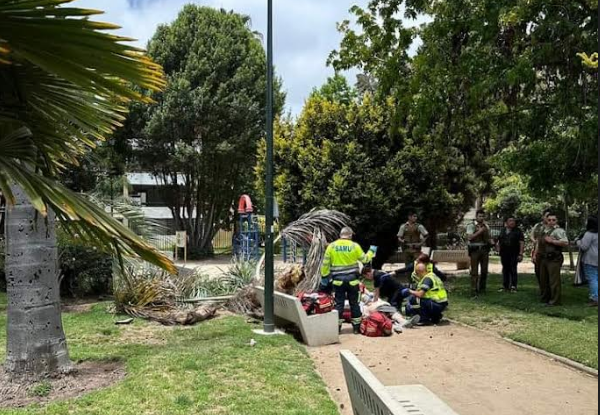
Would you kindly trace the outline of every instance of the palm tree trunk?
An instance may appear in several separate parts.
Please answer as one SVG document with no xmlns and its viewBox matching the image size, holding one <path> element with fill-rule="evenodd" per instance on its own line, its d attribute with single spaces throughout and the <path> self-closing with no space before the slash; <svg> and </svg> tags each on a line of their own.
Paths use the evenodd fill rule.
<svg viewBox="0 0 600 415">
<path fill-rule="evenodd" d="M 16 204 L 7 210 L 6 227 L 6 271 L 8 302 L 7 317 L 7 354 L 5 370 L 14 379 L 35 380 L 52 374 L 68 372 L 71 368 L 66 341 L 61 318 L 60 297 L 57 270 L 57 252 L 55 228 L 55 215 L 51 211 L 46 219 L 38 214 L 22 190 L 16 186 L 13 190 L 16 198 Z"/>
</svg>

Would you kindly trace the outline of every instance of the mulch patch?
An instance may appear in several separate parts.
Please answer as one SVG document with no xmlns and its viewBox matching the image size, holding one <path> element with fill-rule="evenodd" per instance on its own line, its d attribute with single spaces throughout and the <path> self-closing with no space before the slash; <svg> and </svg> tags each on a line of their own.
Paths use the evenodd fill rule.
<svg viewBox="0 0 600 415">
<path fill-rule="evenodd" d="M 80 397 L 94 391 L 112 386 L 126 377 L 125 363 L 120 361 L 87 361 L 75 365 L 71 373 L 52 378 L 36 383 L 19 383 L 9 382 L 6 373 L 0 369 L 0 408 L 19 408 L 35 404 L 47 404 L 52 402 Z"/>
</svg>

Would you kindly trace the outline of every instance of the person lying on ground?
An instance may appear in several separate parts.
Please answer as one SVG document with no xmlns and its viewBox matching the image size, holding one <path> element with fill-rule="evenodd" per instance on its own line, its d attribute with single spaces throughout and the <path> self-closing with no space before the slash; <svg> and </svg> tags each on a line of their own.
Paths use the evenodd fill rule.
<svg viewBox="0 0 600 415">
<path fill-rule="evenodd" d="M 408 319 L 400 313 L 400 311 L 395 307 L 380 299 L 380 300 L 371 302 L 366 304 L 363 309 L 363 320 L 370 317 L 372 314 L 379 313 L 383 313 L 394 322 L 393 328 L 395 332 L 400 333 L 405 329 L 410 329 L 415 327 L 420 321 L 420 316 L 414 316 Z"/>
<path fill-rule="evenodd" d="M 420 315 L 421 323 L 430 324 L 437 324 L 443 319 L 443 313 L 448 306 L 448 295 L 444 285 L 443 281 L 432 272 L 429 272 L 425 264 L 418 264 L 416 267 L 416 273 L 420 280 L 416 290 L 407 289 L 403 290 L 405 295 L 409 295 L 408 303 L 406 307 L 406 316 L 411 316 Z"/>
</svg>

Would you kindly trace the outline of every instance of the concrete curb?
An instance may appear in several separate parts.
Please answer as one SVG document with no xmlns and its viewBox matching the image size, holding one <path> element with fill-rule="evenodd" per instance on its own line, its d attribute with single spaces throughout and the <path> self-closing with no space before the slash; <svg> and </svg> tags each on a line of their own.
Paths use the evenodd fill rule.
<svg viewBox="0 0 600 415">
<path fill-rule="evenodd" d="M 507 342 L 516 346 L 532 352 L 546 357 L 556 361 L 569 367 L 576 370 L 581 371 L 587 374 L 599 378 L 599 371 L 594 369 L 572 360 L 546 351 L 523 343 L 518 342 L 508 338 L 502 338 Z"/>
<path fill-rule="evenodd" d="M 545 357 L 562 364 L 570 368 L 584 373 L 591 376 L 599 378 L 599 371 L 572 360 L 526 344 L 518 342 L 508 338 L 499 335 L 493 332 L 485 330 L 451 319 L 446 319 L 453 324 L 478 331 L 485 334 L 499 338 L 515 346 Z"/>
</svg>

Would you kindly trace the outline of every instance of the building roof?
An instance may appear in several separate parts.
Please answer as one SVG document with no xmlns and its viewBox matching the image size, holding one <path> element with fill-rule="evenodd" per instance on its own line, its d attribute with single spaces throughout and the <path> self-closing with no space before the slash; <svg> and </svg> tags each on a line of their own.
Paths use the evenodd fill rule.
<svg viewBox="0 0 600 415">
<path fill-rule="evenodd" d="M 168 177 L 166 182 L 160 177 L 156 176 L 151 173 L 143 172 L 133 172 L 126 174 L 128 182 L 133 186 L 162 186 L 167 184 L 171 184 L 171 179 Z M 178 183 L 185 183 L 185 179 L 184 175 L 180 174 L 178 176 Z"/>
<path fill-rule="evenodd" d="M 166 207 L 141 207 L 145 217 L 152 220 L 167 220 L 174 219 L 170 208 Z M 196 217 L 196 213 L 194 211 L 193 215 L 194 219 Z M 183 208 L 182 211 L 183 214 Z"/>
</svg>

